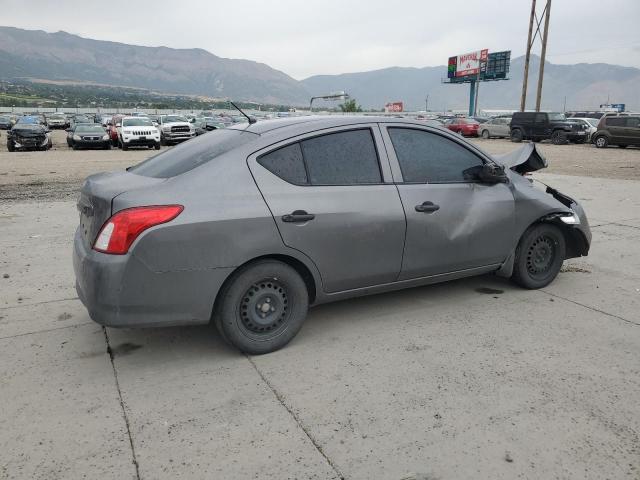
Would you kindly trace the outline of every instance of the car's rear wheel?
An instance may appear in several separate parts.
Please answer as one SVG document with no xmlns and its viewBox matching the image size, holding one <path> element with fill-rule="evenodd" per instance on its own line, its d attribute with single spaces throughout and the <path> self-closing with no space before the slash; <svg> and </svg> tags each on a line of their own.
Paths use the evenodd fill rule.
<svg viewBox="0 0 640 480">
<path fill-rule="evenodd" d="M 481 135 L 483 139 L 488 139 L 490 138 L 489 131 L 485 129 L 486 130 L 483 130 Z"/>
<path fill-rule="evenodd" d="M 607 137 L 603 135 L 599 135 L 601 136 L 596 137 L 594 143 L 597 148 L 605 148 L 608 146 L 609 142 Z"/>
<path fill-rule="evenodd" d="M 530 227 L 522 236 L 516 249 L 513 274 L 511 278 L 517 284 L 525 288 L 532 289 L 542 288 L 552 282 L 559 272 L 565 257 L 566 246 L 563 233 L 557 226 L 546 223 L 542 223 Z"/>
<path fill-rule="evenodd" d="M 518 129 L 513 129 L 510 134 L 510 138 L 512 142 L 518 143 L 522 142 L 523 138 L 522 130 Z"/>
<path fill-rule="evenodd" d="M 299 331 L 306 317 L 308 308 L 308 293 L 304 281 L 293 268 L 281 262 L 273 260 L 263 260 L 248 265 L 235 273 L 226 283 L 219 295 L 214 316 L 215 323 L 220 333 L 225 340 L 243 352 L 251 354 L 263 354 L 277 350 L 285 346 Z"/>
<path fill-rule="evenodd" d="M 567 138 L 566 133 L 560 130 L 557 130 L 553 132 L 551 136 L 551 140 L 554 145 L 563 145 L 567 143 Z"/>
</svg>

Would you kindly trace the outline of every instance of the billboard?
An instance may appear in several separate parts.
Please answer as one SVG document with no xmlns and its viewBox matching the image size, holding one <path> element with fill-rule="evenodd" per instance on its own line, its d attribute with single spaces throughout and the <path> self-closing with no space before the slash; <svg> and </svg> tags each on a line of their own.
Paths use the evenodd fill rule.
<svg viewBox="0 0 640 480">
<path fill-rule="evenodd" d="M 392 102 L 386 103 L 384 109 L 386 113 L 394 113 L 403 112 L 403 104 L 402 100 L 397 102 Z"/>
<path fill-rule="evenodd" d="M 455 56 L 449 58 L 447 76 L 450 83 L 461 83 L 473 80 L 487 80 L 506 79 L 509 71 L 510 57 L 510 51 L 488 53 L 487 49 L 477 51 Z"/>
<path fill-rule="evenodd" d="M 487 48 L 482 50 L 463 54 L 456 57 L 456 68 L 455 75 L 456 77 L 473 75 L 477 75 L 480 73 L 482 64 L 486 64 L 488 52 Z"/>
</svg>

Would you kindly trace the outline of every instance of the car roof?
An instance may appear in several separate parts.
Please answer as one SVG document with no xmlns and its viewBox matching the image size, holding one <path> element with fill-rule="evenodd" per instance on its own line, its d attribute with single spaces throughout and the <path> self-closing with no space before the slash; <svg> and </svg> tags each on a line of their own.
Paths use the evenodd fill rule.
<svg viewBox="0 0 640 480">
<path fill-rule="evenodd" d="M 432 123 L 405 118 L 378 116 L 354 115 L 355 116 L 325 115 L 309 116 L 290 117 L 264 120 L 251 124 L 244 123 L 231 126 L 230 129 L 243 130 L 258 134 L 262 134 L 276 130 L 294 128 L 301 126 L 308 126 L 311 130 L 361 124 L 366 123 L 403 123 L 423 126 L 427 125 L 440 127 L 440 123 L 434 122 Z"/>
</svg>

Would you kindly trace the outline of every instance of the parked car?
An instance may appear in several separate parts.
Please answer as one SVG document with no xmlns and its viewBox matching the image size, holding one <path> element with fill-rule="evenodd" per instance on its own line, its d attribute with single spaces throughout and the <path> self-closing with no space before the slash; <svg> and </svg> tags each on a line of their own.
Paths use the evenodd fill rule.
<svg viewBox="0 0 640 480">
<path fill-rule="evenodd" d="M 160 149 L 161 147 L 159 130 L 155 127 L 150 119 L 142 116 L 133 116 L 131 117 L 123 117 L 118 128 L 118 138 L 119 144 L 122 150 L 127 150 L 132 147 L 142 147 Z"/>
<path fill-rule="evenodd" d="M 547 161 L 532 142 L 509 154 L 493 157 L 460 136 L 434 124 L 383 117 L 318 117 L 266 121 L 217 130 L 156 155 L 125 171 L 91 175 L 84 183 L 79 198 L 80 224 L 75 234 L 73 260 L 78 294 L 94 322 L 115 327 L 140 327 L 215 323 L 224 339 L 246 353 L 261 354 L 281 348 L 298 333 L 310 306 L 341 299 L 494 272 L 526 288 L 543 288 L 556 277 L 565 259 L 588 254 L 591 235 L 584 209 L 574 200 L 550 187 L 538 188 L 523 174 L 546 167 Z"/>
<path fill-rule="evenodd" d="M 6 116 L 2 115 L 4 116 L 0 116 L 0 129 L 3 130 L 9 130 L 13 125 L 13 121 L 12 123 L 10 116 Z"/>
<path fill-rule="evenodd" d="M 226 128 L 226 125 L 212 117 L 208 118 L 198 118 L 194 123 L 195 130 L 196 136 L 201 135 L 210 131 L 218 129 Z"/>
<path fill-rule="evenodd" d="M 7 133 L 7 148 L 9 152 L 32 150 L 47 150 L 53 147 L 48 128 L 36 122 L 32 123 L 17 122 Z"/>
<path fill-rule="evenodd" d="M 67 128 L 69 125 L 66 115 L 62 113 L 52 113 L 46 117 L 46 124 L 49 129 L 62 128 Z"/>
<path fill-rule="evenodd" d="M 585 143 L 587 136 L 587 132 L 581 125 L 567 121 L 564 114 L 555 112 L 514 112 L 510 124 L 510 137 L 512 142 L 520 142 L 523 140 L 531 140 L 535 142 L 550 139 L 553 144 L 560 145 L 567 143 L 569 141 L 576 143 Z"/>
<path fill-rule="evenodd" d="M 479 126 L 480 124 L 476 121 L 472 119 L 464 118 L 453 118 L 445 121 L 445 127 L 450 130 L 454 132 L 458 133 L 464 136 L 478 137 Z"/>
<path fill-rule="evenodd" d="M 118 127 L 120 127 L 121 119 L 125 116 L 120 114 L 116 114 L 118 115 L 113 115 L 110 123 L 108 128 L 108 132 L 113 146 L 119 146 L 119 140 Z"/>
<path fill-rule="evenodd" d="M 76 124 L 74 127 L 67 129 L 67 143 L 69 147 L 75 150 L 80 149 L 96 148 L 103 149 L 110 149 L 111 145 L 109 134 L 103 126 L 97 123 L 95 124 Z"/>
<path fill-rule="evenodd" d="M 590 141 L 592 135 L 597 131 L 597 127 L 600 119 L 593 118 L 589 118 L 571 117 L 572 118 L 567 118 L 567 122 L 572 123 L 576 123 L 580 125 L 584 129 L 586 133 L 586 141 Z"/>
<path fill-rule="evenodd" d="M 597 131 L 592 136 L 592 141 L 597 148 L 605 148 L 610 145 L 616 145 L 621 148 L 625 148 L 628 146 L 640 146 L 640 115 L 630 116 L 612 116 L 606 115 L 600 120 Z"/>
<path fill-rule="evenodd" d="M 172 145 L 192 138 L 196 135 L 195 128 L 184 116 L 178 115 L 162 115 L 158 117 L 158 125 L 161 135 L 161 143 L 164 145 Z"/>
<path fill-rule="evenodd" d="M 479 133 L 482 138 L 488 139 L 493 137 L 506 138 L 510 136 L 510 126 L 511 117 L 495 117 L 490 119 L 486 122 L 480 125 L 479 129 Z"/>
</svg>

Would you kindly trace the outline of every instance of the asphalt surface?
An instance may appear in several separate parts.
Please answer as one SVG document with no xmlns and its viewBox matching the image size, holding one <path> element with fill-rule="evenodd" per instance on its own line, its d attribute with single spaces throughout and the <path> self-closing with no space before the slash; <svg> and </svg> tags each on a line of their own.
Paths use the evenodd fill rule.
<svg viewBox="0 0 640 480">
<path fill-rule="evenodd" d="M 264 356 L 244 356 L 224 344 L 212 327 L 127 330 L 104 329 L 92 322 L 74 292 L 70 242 L 77 222 L 74 186 L 63 196 L 9 198 L 7 191 L 28 189 L 18 176 L 1 176 L 0 235 L 0 479 L 142 478 L 147 479 L 203 478 L 349 479 L 570 478 L 581 479 L 640 479 L 640 181 L 544 174 L 538 177 L 582 201 L 590 218 L 594 236 L 590 256 L 569 261 L 555 282 L 540 291 L 523 290 L 498 277 L 487 276 L 335 303 L 314 308 L 300 334 L 283 350 Z M 78 177 L 75 160 L 51 168 L 65 178 Z M 93 167 L 124 165 L 97 159 Z M 44 187 L 56 192 L 56 187 L 42 173 Z M 640 149 L 628 153 L 640 161 Z M 126 155 L 116 151 L 91 154 Z"/>
</svg>

